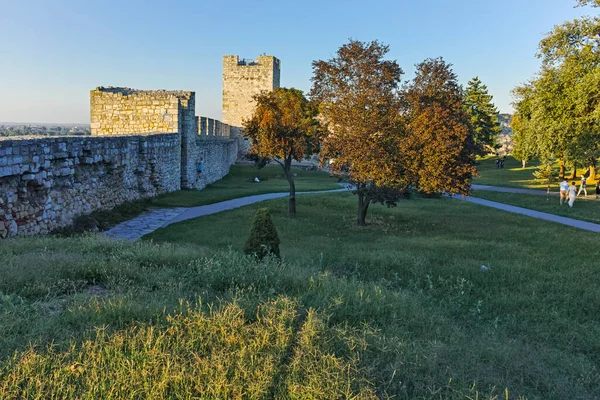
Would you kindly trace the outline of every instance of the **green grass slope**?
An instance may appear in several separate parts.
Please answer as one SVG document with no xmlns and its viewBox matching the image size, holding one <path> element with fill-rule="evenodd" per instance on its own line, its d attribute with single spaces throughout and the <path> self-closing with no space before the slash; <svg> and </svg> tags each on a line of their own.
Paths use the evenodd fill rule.
<svg viewBox="0 0 600 400">
<path fill-rule="evenodd" d="M 597 235 L 450 199 L 411 199 L 392 209 L 374 205 L 368 214 L 369 226 L 355 227 L 356 197 L 344 193 L 298 197 L 298 218 L 288 219 L 285 198 L 176 224 L 150 236 L 157 241 L 177 241 L 173 243 L 140 242 L 131 244 L 95 237 L 17 239 L 0 243 L 0 398 L 310 398 L 315 399 L 374 398 L 462 399 L 469 398 L 587 399 L 600 397 L 600 309 Z M 240 254 L 256 208 L 268 206 L 280 236 L 283 261 L 269 259 L 259 262 Z"/>
</svg>

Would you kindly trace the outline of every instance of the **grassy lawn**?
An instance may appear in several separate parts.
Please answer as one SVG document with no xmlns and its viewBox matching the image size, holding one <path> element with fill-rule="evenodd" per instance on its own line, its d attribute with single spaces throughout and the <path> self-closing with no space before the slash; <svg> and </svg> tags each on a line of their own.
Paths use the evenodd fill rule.
<svg viewBox="0 0 600 400">
<path fill-rule="evenodd" d="M 600 253 L 596 234 L 449 199 L 419 199 L 403 202 L 396 208 L 373 207 L 369 212 L 370 226 L 363 228 L 354 227 L 355 198 L 347 194 L 332 194 L 299 198 L 298 218 L 291 220 L 286 217 L 285 201 L 277 200 L 177 224 L 149 235 L 151 239 L 190 243 L 224 249 L 241 250 L 255 209 L 266 204 L 270 207 L 282 241 L 281 251 L 284 259 L 305 265 L 315 265 L 341 279 L 349 280 L 359 285 L 378 285 L 382 296 L 398 296 L 411 303 L 396 308 L 382 299 L 369 298 L 370 311 L 361 316 L 354 299 L 344 296 L 338 298 L 331 315 L 342 323 L 363 321 L 378 330 L 379 338 L 375 340 L 379 361 L 371 378 L 380 385 L 394 374 L 413 390 L 411 396 L 424 398 L 456 398 L 469 395 L 468 387 L 475 382 L 480 394 L 491 396 L 508 387 L 513 398 L 600 398 L 600 318 L 596 311 L 599 307 L 597 261 Z M 490 267 L 489 272 L 480 272 L 481 264 Z M 240 234 L 232 234 L 233 225 Z"/>
<path fill-rule="evenodd" d="M 535 180 L 533 174 L 536 170 L 538 163 L 535 161 L 528 163 L 525 169 L 522 168 L 521 162 L 509 156 L 505 159 L 504 169 L 497 169 L 495 162 L 496 158 L 494 157 L 479 160 L 478 172 L 480 176 L 473 180 L 474 184 L 499 186 L 524 188 L 545 189 L 545 185 L 541 184 Z"/>
<path fill-rule="evenodd" d="M 355 398 L 484 399 L 588 399 L 600 397 L 600 309 L 597 235 L 450 199 L 413 199 L 391 209 L 373 205 L 369 211 L 367 227 L 355 227 L 356 197 L 346 193 L 298 197 L 298 218 L 286 218 L 287 200 L 279 199 L 176 224 L 150 235 L 154 242 L 123 243 L 96 236 L 22 239 L 0 242 L 0 398 L 302 398 L 325 399 Z M 260 263 L 239 254 L 251 225 L 255 209 L 268 205 L 280 234 L 283 263 L 270 259 Z"/>
<path fill-rule="evenodd" d="M 478 172 L 481 175 L 473 180 L 474 184 L 498 186 L 522 188 L 541 189 L 545 190 L 547 186 L 534 179 L 534 174 L 539 163 L 536 160 L 527 162 L 527 167 L 523 169 L 520 161 L 508 156 L 505 161 L 504 169 L 498 169 L 495 163 L 496 157 L 487 158 L 479 161 Z M 585 171 L 579 168 L 577 178 L 573 180 L 579 185 L 581 173 Z M 593 187 L 596 181 L 588 180 L 588 190 Z M 558 181 L 550 187 L 558 189 L 560 181 Z M 565 174 L 568 176 L 572 173 L 568 169 Z"/>
<path fill-rule="evenodd" d="M 222 179 L 208 186 L 202 190 L 187 190 L 164 194 L 153 199 L 149 205 L 156 207 L 188 207 L 199 206 L 251 195 L 289 191 L 289 185 L 283 174 L 282 168 L 277 165 L 270 165 L 260 169 L 252 166 L 240 165 L 232 165 L 229 174 Z M 294 168 L 296 191 L 315 191 L 341 188 L 336 183 L 338 179 L 330 177 L 328 173 L 320 171 L 307 171 Z M 253 180 L 257 176 L 261 182 L 256 184 Z"/>
<path fill-rule="evenodd" d="M 565 204 L 560 205 L 558 196 L 551 196 L 549 200 L 545 196 L 522 194 L 504 193 L 488 191 L 474 191 L 473 196 L 512 205 L 567 217 L 596 223 L 600 223 L 600 200 L 595 200 L 595 194 L 591 193 L 595 189 L 592 187 L 588 192 L 588 198 L 582 197 L 577 198 L 572 209 Z"/>
<path fill-rule="evenodd" d="M 359 298 L 355 283 L 320 274 L 316 266 L 307 266 L 301 271 L 294 265 L 271 260 L 259 263 L 235 253 L 219 253 L 205 248 L 141 243 L 131 244 L 94 236 L 81 236 L 70 239 L 52 237 L 11 240 L 0 245 L 0 399 L 79 399 L 83 398 L 132 399 L 200 398 L 205 399 L 262 398 L 375 398 L 375 388 L 359 358 L 366 350 L 366 340 L 377 335 L 371 328 L 355 324 L 346 326 L 330 315 L 328 306 L 335 298 L 348 296 L 360 302 L 378 295 L 378 287 L 361 285 L 365 298 Z M 309 302 L 300 301 L 295 294 L 313 297 Z"/>
</svg>

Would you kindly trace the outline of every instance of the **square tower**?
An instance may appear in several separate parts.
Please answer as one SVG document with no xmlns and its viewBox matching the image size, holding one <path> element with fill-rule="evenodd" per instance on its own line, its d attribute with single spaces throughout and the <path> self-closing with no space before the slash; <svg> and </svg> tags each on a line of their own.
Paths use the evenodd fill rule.
<svg viewBox="0 0 600 400">
<path fill-rule="evenodd" d="M 280 61 L 274 56 L 259 56 L 257 60 L 248 61 L 244 59 L 240 61 L 239 56 L 229 55 L 223 57 L 223 122 L 230 125 L 232 136 L 239 136 L 244 119 L 250 119 L 255 109 L 255 104 L 253 96 L 263 91 L 271 91 L 276 88 L 280 87 Z"/>
</svg>

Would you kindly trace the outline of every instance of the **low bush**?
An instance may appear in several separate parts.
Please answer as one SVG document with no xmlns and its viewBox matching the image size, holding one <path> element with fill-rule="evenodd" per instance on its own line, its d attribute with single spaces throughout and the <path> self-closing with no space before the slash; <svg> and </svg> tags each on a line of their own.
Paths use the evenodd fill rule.
<svg viewBox="0 0 600 400">
<path fill-rule="evenodd" d="M 279 247 L 280 241 L 277 232 L 267 208 L 260 208 L 256 212 L 252 228 L 248 239 L 245 244 L 244 253 L 249 255 L 253 255 L 261 259 L 271 253 L 280 258 L 280 251 Z"/>
</svg>

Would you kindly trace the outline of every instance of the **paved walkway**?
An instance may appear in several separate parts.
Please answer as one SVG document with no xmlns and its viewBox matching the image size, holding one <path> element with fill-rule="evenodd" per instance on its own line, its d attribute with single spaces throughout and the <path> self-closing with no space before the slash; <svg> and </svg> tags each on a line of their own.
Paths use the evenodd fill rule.
<svg viewBox="0 0 600 400">
<path fill-rule="evenodd" d="M 266 200 L 268 200 L 285 197 L 289 196 L 289 192 L 281 192 L 279 193 L 274 193 L 257 195 L 244 197 L 207 205 L 189 208 L 185 211 L 163 225 L 165 227 L 171 224 L 186 220 L 237 208 Z M 337 192 L 346 191 L 346 189 L 337 189 L 333 190 L 318 191 L 304 192 L 297 192 L 297 195 L 302 194 L 317 194 Z"/>
<path fill-rule="evenodd" d="M 170 208 L 168 209 L 153 209 L 143 213 L 133 219 L 117 225 L 104 233 L 106 236 L 124 239 L 131 241 L 136 240 L 147 234 L 152 232 L 161 227 L 188 209 L 189 208 Z"/>
<path fill-rule="evenodd" d="M 106 236 L 134 241 L 160 228 L 178 222 L 241 207 L 259 202 L 288 196 L 289 192 L 282 192 L 250 196 L 197 207 L 183 208 L 158 209 L 150 210 L 131 220 L 122 223 L 105 232 Z M 588 222 L 505 204 L 469 196 L 464 199 L 459 194 L 453 198 L 502 210 L 562 224 L 594 232 L 600 232 L 600 225 Z M 499 187 L 483 185 L 473 185 L 473 190 L 486 190 L 513 193 L 519 193 L 545 195 L 545 191 L 539 190 Z M 307 192 L 299 192 L 296 194 L 316 194 L 348 191 L 350 187 L 346 186 L 342 189 Z"/>
<path fill-rule="evenodd" d="M 159 228 L 167 226 L 174 223 L 237 208 L 259 202 L 288 196 L 290 192 L 281 192 L 249 196 L 225 201 L 202 206 L 183 208 L 159 209 L 150 210 L 131 220 L 122 223 L 105 232 L 106 236 L 134 241 L 154 231 Z M 347 191 L 347 188 L 333 190 L 304 192 L 297 192 L 297 195 L 308 194 L 315 194 Z"/>
<path fill-rule="evenodd" d="M 544 220 L 550 221 L 577 228 L 594 232 L 600 232 L 600 224 L 597 224 L 556 215 L 515 206 L 483 199 L 469 196 L 464 199 L 459 195 L 455 195 L 453 198 L 502 210 Z"/>
<path fill-rule="evenodd" d="M 473 190 L 492 191 L 496 192 L 513 193 L 524 194 L 541 195 L 546 196 L 546 190 L 519 188 L 503 187 L 487 185 L 479 185 L 475 184 L 471 186 Z M 550 196 L 557 196 L 560 194 L 557 192 L 550 192 Z"/>
</svg>

